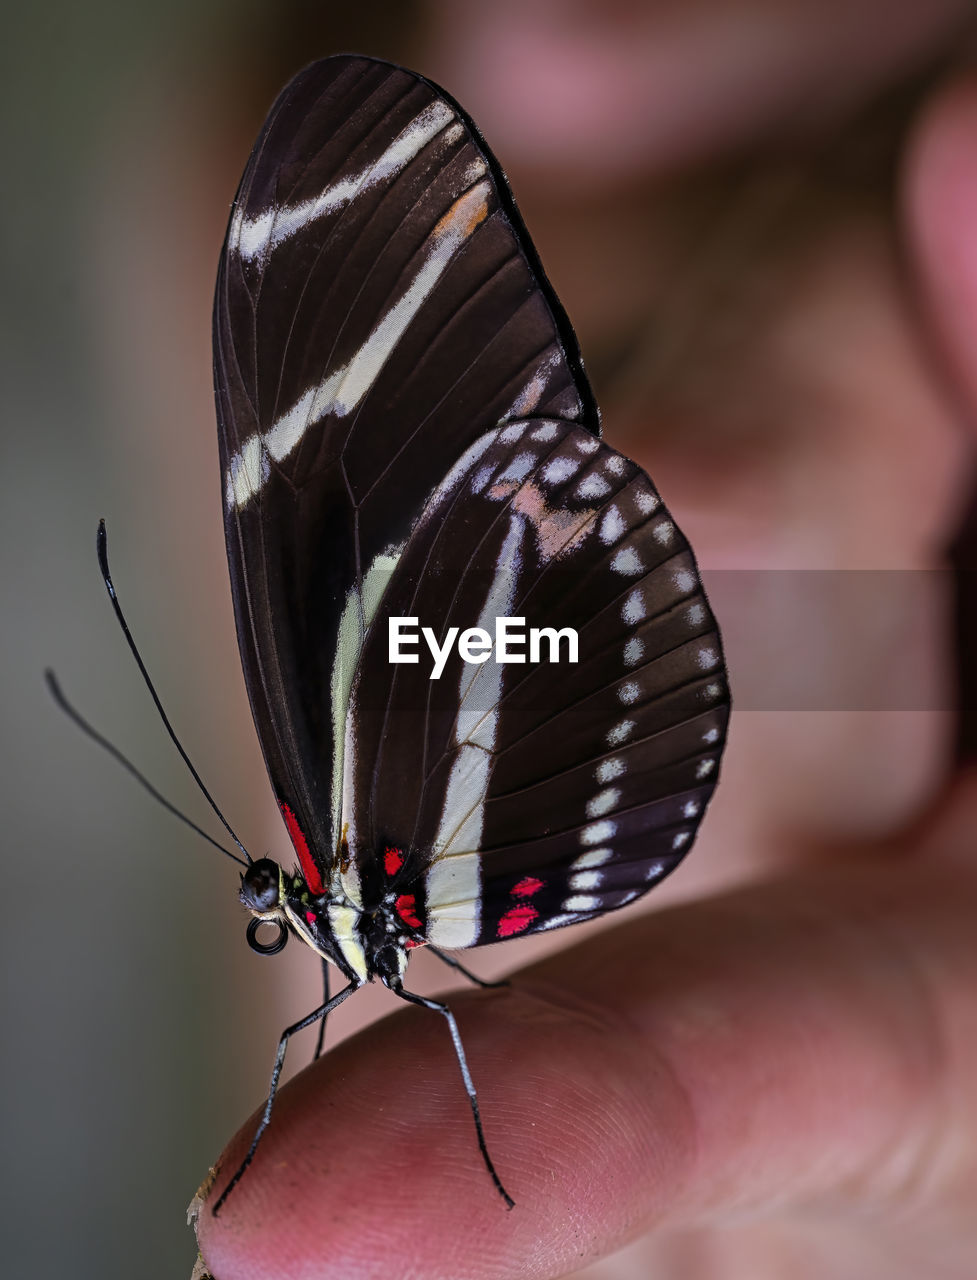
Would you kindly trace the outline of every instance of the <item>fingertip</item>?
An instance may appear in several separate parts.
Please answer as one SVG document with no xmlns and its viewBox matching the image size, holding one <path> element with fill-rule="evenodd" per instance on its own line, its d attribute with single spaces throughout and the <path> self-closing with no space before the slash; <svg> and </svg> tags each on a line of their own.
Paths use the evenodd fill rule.
<svg viewBox="0 0 977 1280">
<path fill-rule="evenodd" d="M 628 1039 L 613 1035 L 597 1012 L 567 1004 L 559 991 L 530 981 L 516 989 L 452 997 L 476 1086 L 490 1155 L 516 1207 L 508 1211 L 479 1156 L 472 1120 L 448 1036 L 440 1020 L 421 1010 L 398 1013 L 339 1046 L 285 1085 L 252 1167 L 214 1218 L 210 1207 L 234 1172 L 253 1133 L 254 1116 L 226 1149 L 197 1221 L 198 1243 L 216 1280 L 254 1280 L 276 1274 L 326 1277 L 424 1275 L 427 1280 L 549 1276 L 560 1259 L 569 1270 L 629 1239 L 655 1209 L 648 1181 L 680 1186 L 675 1161 L 693 1146 L 682 1130 L 684 1111 L 664 1074 L 620 1060 Z"/>
<path fill-rule="evenodd" d="M 524 970 L 511 989 L 458 994 L 450 997 L 479 1097 L 488 1149 L 516 1208 L 508 1213 L 479 1156 L 474 1127 L 444 1020 L 425 1009 L 405 1009 L 340 1045 L 283 1087 L 257 1157 L 216 1220 L 208 1210 L 238 1166 L 254 1131 L 255 1115 L 227 1148 L 198 1220 L 199 1245 L 216 1280 L 262 1280 L 270 1275 L 358 1278 L 422 1275 L 427 1280 L 526 1280 L 570 1272 L 654 1226 L 682 1227 L 740 1210 L 779 1212 L 838 1194 L 874 1210 L 899 1206 L 905 1171 L 933 1165 L 944 1134 L 939 1100 L 954 1084 L 935 1028 L 947 1014 L 934 1006 L 930 984 L 911 981 L 913 956 L 934 951 L 969 993 L 973 934 L 969 902 L 928 864 L 887 859 L 884 876 L 866 860 L 634 919 Z M 966 838 L 966 808 L 977 796 L 968 778 L 945 837 Z M 962 1058 L 953 1079 L 974 1075 Z"/>
</svg>

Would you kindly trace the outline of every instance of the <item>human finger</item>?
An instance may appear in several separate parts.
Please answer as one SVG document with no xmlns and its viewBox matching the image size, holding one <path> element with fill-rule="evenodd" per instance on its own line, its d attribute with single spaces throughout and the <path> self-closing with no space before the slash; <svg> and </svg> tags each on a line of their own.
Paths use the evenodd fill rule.
<svg viewBox="0 0 977 1280">
<path fill-rule="evenodd" d="M 469 1114 L 447 1035 L 438 1018 L 417 1010 L 402 1011 L 346 1042 L 283 1089 L 255 1163 L 215 1220 L 204 1204 L 197 1235 L 216 1280 L 249 1280 L 274 1274 L 322 1277 L 526 1278 L 559 1276 L 650 1228 L 701 1225 L 731 1214 L 897 1214 L 940 1210 L 937 1229 L 947 1237 L 946 1206 L 957 1203 L 966 1222 L 964 1187 L 974 1171 L 975 1121 L 970 1085 L 977 1067 L 977 1026 L 971 996 L 977 944 L 973 929 L 977 873 L 958 853 L 977 819 L 977 782 L 972 778 L 940 816 L 922 824 L 913 844 L 632 921 L 518 974 L 509 990 L 452 997 L 480 1095 L 488 1143 L 517 1208 L 507 1213 L 478 1158 Z M 254 1117 L 226 1149 L 211 1197 L 221 1191 L 253 1133 Z"/>
</svg>

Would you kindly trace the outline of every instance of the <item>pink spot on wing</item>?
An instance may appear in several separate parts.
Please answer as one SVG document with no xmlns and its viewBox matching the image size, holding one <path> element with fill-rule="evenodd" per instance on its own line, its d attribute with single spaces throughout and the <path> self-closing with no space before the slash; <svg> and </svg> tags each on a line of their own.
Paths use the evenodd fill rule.
<svg viewBox="0 0 977 1280">
<path fill-rule="evenodd" d="M 387 847 L 384 852 L 384 868 L 387 876 L 393 876 L 403 867 L 404 857 L 401 850 L 391 847 Z"/>
<path fill-rule="evenodd" d="M 513 507 L 520 515 L 525 515 L 536 528 L 539 549 L 544 560 L 548 561 L 563 552 L 573 550 L 586 534 L 593 523 L 597 513 L 596 509 L 569 511 L 557 506 L 550 507 L 546 496 L 533 479 L 528 479 L 521 487 L 513 500 Z"/>
<path fill-rule="evenodd" d="M 544 882 L 534 877 L 526 877 L 515 885 L 511 891 L 511 895 L 519 897 L 529 897 L 537 893 L 540 889 L 544 887 Z"/>
<path fill-rule="evenodd" d="M 314 927 L 317 919 L 315 912 L 308 910 L 305 913 L 305 918 L 310 927 Z"/>
<path fill-rule="evenodd" d="M 510 937 L 527 929 L 538 917 L 538 911 L 530 905 L 526 904 L 511 908 L 503 914 L 499 921 L 497 928 L 497 938 L 503 938 Z"/>
<path fill-rule="evenodd" d="M 319 870 L 312 857 L 307 840 L 299 825 L 297 818 L 287 803 L 279 800 L 279 807 L 285 821 L 288 832 L 298 857 L 304 879 L 311 893 L 315 896 L 320 896 L 326 891 Z"/>
</svg>

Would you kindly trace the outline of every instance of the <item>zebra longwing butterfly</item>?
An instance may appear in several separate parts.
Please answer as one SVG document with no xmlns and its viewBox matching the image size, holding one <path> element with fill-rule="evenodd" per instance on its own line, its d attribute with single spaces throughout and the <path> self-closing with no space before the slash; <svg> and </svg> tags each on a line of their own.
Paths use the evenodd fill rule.
<svg viewBox="0 0 977 1280">
<path fill-rule="evenodd" d="M 299 1026 L 319 1019 L 354 989 L 377 977 L 398 995 L 448 1017 L 488 1170 L 507 1200 L 485 1148 L 473 1089 L 451 1012 L 403 987 L 412 947 L 468 948 L 588 920 L 636 900 L 674 868 L 688 850 L 715 784 L 729 710 L 721 643 L 691 552 L 643 470 L 600 441 L 599 415 L 569 323 L 545 276 L 498 164 L 470 119 L 447 94 L 419 75 L 371 58 L 341 55 L 309 66 L 283 90 L 264 125 L 238 190 L 220 262 L 214 317 L 215 374 L 228 557 L 241 656 L 258 736 L 299 868 L 289 873 L 267 858 L 250 864 L 240 889 L 256 950 L 275 951 L 292 932 L 340 972 L 348 985 Z M 507 662 L 477 643 L 503 619 L 526 620 L 555 650 L 575 632 L 578 662 L 549 661 L 542 645 Z M 428 629 L 445 656 L 437 679 L 426 661 L 392 662 L 390 636 L 405 618 Z M 254 934 L 262 921 L 279 927 L 278 942 L 262 945 Z"/>
</svg>

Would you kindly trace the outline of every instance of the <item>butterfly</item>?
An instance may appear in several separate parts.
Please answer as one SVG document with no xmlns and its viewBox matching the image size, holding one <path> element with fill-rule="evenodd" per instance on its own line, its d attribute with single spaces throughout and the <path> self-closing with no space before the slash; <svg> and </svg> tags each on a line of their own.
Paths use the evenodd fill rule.
<svg viewBox="0 0 977 1280">
<path fill-rule="evenodd" d="M 268 1120 L 287 1041 L 370 980 L 446 1017 L 486 1166 L 506 1204 L 513 1204 L 489 1158 L 471 1075 L 451 1010 L 404 985 L 413 948 L 466 949 L 594 919 L 635 901 L 672 871 L 690 847 L 716 782 L 729 705 L 721 641 L 690 549 L 643 470 L 600 440 L 600 418 L 573 331 L 541 267 L 498 163 L 464 109 L 426 78 L 374 58 L 340 55 L 309 65 L 282 90 L 258 137 L 235 199 L 219 266 L 214 313 L 214 364 L 227 552 L 241 658 L 257 733 L 298 867 L 291 871 L 268 857 L 250 862 L 240 884 L 253 948 L 270 955 L 295 935 L 322 959 L 327 988 L 321 1007 L 283 1034 L 264 1115 L 248 1155 L 214 1206 L 218 1210 L 251 1161 Z M 330 966 L 346 985 L 329 998 Z"/>
</svg>

